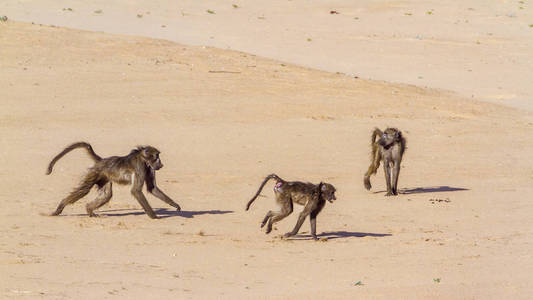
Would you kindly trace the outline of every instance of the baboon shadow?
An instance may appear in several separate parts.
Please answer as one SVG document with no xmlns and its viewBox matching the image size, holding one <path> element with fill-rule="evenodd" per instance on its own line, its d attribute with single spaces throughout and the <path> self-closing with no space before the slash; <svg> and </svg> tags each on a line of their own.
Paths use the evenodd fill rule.
<svg viewBox="0 0 533 300">
<path fill-rule="evenodd" d="M 343 238 L 348 238 L 357 237 L 359 237 L 357 238 L 370 236 L 371 237 L 381 237 L 392 236 L 392 234 L 369 233 L 359 232 L 337 231 L 333 231 L 335 232 L 324 232 L 320 234 L 316 234 L 319 239 L 323 238 L 327 238 L 329 240 Z M 311 240 L 312 236 L 309 234 L 300 234 L 302 235 L 297 235 L 292 238 L 287 239 L 289 240 Z"/>
<path fill-rule="evenodd" d="M 443 186 L 436 186 L 434 187 L 426 187 L 410 188 L 412 189 L 407 188 L 401 189 L 399 190 L 399 194 L 407 194 L 405 195 L 412 194 L 426 193 L 443 192 L 464 191 L 468 190 L 470 189 L 457 187 Z M 374 194 L 383 193 L 387 192 L 383 190 L 384 191 L 378 191 L 374 192 Z"/>
<path fill-rule="evenodd" d="M 154 209 L 155 214 L 159 217 L 162 218 L 176 217 L 193 218 L 198 215 L 203 215 L 208 214 L 212 215 L 227 214 L 232 213 L 235 211 L 223 210 L 195 211 L 177 211 L 172 209 L 162 208 Z M 97 211 L 96 213 L 102 216 L 116 217 L 125 216 L 131 216 L 146 215 L 143 209 L 115 209 L 113 210 L 105 210 Z M 87 214 L 79 214 L 79 216 L 87 216 Z"/>
</svg>

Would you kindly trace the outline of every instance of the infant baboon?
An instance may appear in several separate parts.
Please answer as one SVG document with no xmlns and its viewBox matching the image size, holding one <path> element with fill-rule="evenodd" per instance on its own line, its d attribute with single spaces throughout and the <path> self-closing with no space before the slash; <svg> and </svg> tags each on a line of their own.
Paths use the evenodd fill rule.
<svg viewBox="0 0 533 300">
<path fill-rule="evenodd" d="M 397 184 L 400 170 L 400 166 L 403 154 L 406 148 L 406 140 L 402 135 L 401 131 L 395 128 L 388 128 L 383 132 L 376 127 L 372 133 L 371 140 L 372 156 L 370 165 L 364 177 L 364 185 L 367 190 L 371 189 L 370 176 L 376 173 L 381 161 L 383 161 L 387 190 L 386 196 L 398 195 Z M 376 142 L 376 137 L 380 137 Z M 391 176 L 391 170 L 392 172 L 392 179 Z"/>
<path fill-rule="evenodd" d="M 156 185 L 155 172 L 163 167 L 159 156 L 160 152 L 156 148 L 149 146 L 140 146 L 136 149 L 133 149 L 127 156 L 114 156 L 106 158 L 102 158 L 95 153 L 90 144 L 83 142 L 78 142 L 67 147 L 53 159 L 50 163 L 46 174 L 49 175 L 52 171 L 54 164 L 62 157 L 69 152 L 77 148 L 85 148 L 88 152 L 90 156 L 95 162 L 94 166 L 90 168 L 79 186 L 71 194 L 61 201 L 58 207 L 51 215 L 58 216 L 68 204 L 72 204 L 88 194 L 93 186 L 97 185 L 99 194 L 96 199 L 86 205 L 86 209 L 90 217 L 98 216 L 93 211 L 109 202 L 112 196 L 112 182 L 120 184 L 132 184 L 131 193 L 141 205 L 150 218 L 158 218 L 147 201 L 142 191 L 143 184 L 146 182 L 147 190 L 155 196 L 180 211 L 181 207 L 161 191 Z"/>
<path fill-rule="evenodd" d="M 274 174 L 270 174 L 265 178 L 254 197 L 247 203 L 246 210 L 248 210 L 253 201 L 258 197 L 266 183 L 271 179 L 275 179 L 276 183 L 274 189 L 277 204 L 281 207 L 279 211 L 269 211 L 266 215 L 261 224 L 261 229 L 268 222 L 266 234 L 271 232 L 273 224 L 281 220 L 293 212 L 293 203 L 304 205 L 304 209 L 300 214 L 297 223 L 292 231 L 283 236 L 288 237 L 293 236 L 297 234 L 308 214 L 310 216 L 311 232 L 312 237 L 317 241 L 316 230 L 316 217 L 325 205 L 325 199 L 332 203 L 336 200 L 335 193 L 336 190 L 334 186 L 328 183 L 321 183 L 318 185 L 296 181 L 288 182 Z"/>
</svg>

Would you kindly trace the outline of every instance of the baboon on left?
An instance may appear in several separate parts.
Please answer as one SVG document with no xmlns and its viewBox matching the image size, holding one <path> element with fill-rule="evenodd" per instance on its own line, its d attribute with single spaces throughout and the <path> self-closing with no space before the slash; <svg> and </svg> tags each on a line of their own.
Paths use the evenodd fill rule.
<svg viewBox="0 0 533 300">
<path fill-rule="evenodd" d="M 93 217 L 98 216 L 93 212 L 111 200 L 112 194 L 112 182 L 125 185 L 132 184 L 131 193 L 141 205 L 149 217 L 154 219 L 158 218 L 144 196 L 142 189 L 145 182 L 149 192 L 166 203 L 180 211 L 181 207 L 166 195 L 157 187 L 155 177 L 155 172 L 163 167 L 159 157 L 160 151 L 151 146 L 141 146 L 131 151 L 127 156 L 114 156 L 106 158 L 102 158 L 95 153 L 90 144 L 83 142 L 78 142 L 67 147 L 52 160 L 49 165 L 46 174 L 51 174 L 53 167 L 58 160 L 71 151 L 77 148 L 84 148 L 95 163 L 82 180 L 80 185 L 65 198 L 60 203 L 57 208 L 51 215 L 56 216 L 60 214 L 67 205 L 72 204 L 88 194 L 93 186 L 97 185 L 98 191 L 98 195 L 96 199 L 86 205 L 86 209 L 89 216 Z"/>
</svg>

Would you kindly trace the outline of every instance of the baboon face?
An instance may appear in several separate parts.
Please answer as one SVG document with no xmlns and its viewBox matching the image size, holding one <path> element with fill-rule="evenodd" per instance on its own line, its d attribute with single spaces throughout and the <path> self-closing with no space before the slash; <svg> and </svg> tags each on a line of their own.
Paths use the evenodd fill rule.
<svg viewBox="0 0 533 300">
<path fill-rule="evenodd" d="M 155 148 L 150 146 L 148 146 L 143 148 L 142 152 L 142 156 L 147 164 L 152 168 L 152 169 L 157 170 L 161 169 L 163 166 L 159 157 L 160 152 Z"/>
<path fill-rule="evenodd" d="M 396 142 L 400 141 L 401 137 L 401 132 L 398 130 L 394 128 L 387 128 L 384 132 L 383 134 L 378 141 L 378 144 L 384 147 L 387 147 L 391 145 Z"/>
<path fill-rule="evenodd" d="M 322 186 L 321 190 L 323 198 L 327 200 L 331 203 L 333 203 L 336 199 L 336 198 L 335 194 L 336 190 L 334 186 L 328 183 L 324 183 Z"/>
</svg>

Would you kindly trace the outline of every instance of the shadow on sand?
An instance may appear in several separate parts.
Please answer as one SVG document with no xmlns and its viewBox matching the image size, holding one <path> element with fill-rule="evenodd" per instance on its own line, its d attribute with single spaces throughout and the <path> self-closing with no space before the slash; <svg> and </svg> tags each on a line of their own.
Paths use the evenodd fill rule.
<svg viewBox="0 0 533 300">
<path fill-rule="evenodd" d="M 425 193 L 444 192 L 465 191 L 470 189 L 457 187 L 443 186 L 436 186 L 434 187 L 424 187 L 401 189 L 399 190 L 399 194 L 414 194 Z M 373 194 L 383 193 L 387 192 L 385 191 L 377 191 Z"/>
<path fill-rule="evenodd" d="M 370 233 L 358 232 L 339 231 L 335 231 L 333 232 L 324 232 L 320 234 L 316 234 L 318 238 L 326 238 L 329 240 L 341 238 L 364 237 L 370 236 L 371 237 L 384 237 L 391 236 L 391 234 Z M 297 235 L 291 238 L 288 238 L 288 240 L 311 240 L 312 236 L 309 234 L 304 234 L 300 235 Z"/>
<path fill-rule="evenodd" d="M 165 208 L 161 208 L 153 210 L 158 217 L 163 218 L 176 217 L 193 218 L 198 215 L 205 215 L 207 214 L 212 215 L 227 214 L 232 213 L 235 211 L 220 210 L 198 211 L 178 211 Z M 129 216 L 146 215 L 145 210 L 137 209 L 115 209 L 113 210 L 106 210 L 96 211 L 97 214 L 101 216 L 108 216 L 112 217 Z M 87 214 L 77 214 L 72 216 L 87 216 Z"/>
</svg>

